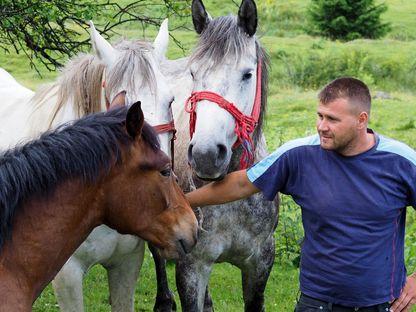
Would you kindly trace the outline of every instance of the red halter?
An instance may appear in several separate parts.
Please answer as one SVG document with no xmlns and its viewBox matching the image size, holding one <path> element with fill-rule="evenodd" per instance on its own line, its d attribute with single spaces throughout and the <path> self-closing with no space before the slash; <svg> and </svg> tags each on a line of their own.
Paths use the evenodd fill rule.
<svg viewBox="0 0 416 312">
<path fill-rule="evenodd" d="M 190 113 L 190 119 L 189 123 L 190 127 L 190 137 L 192 138 L 195 131 L 196 121 L 197 117 L 196 112 L 197 103 L 203 100 L 207 100 L 215 103 L 230 113 L 235 118 L 235 126 L 234 131 L 237 136 L 237 140 L 233 147 L 234 149 L 242 143 L 244 150 L 240 160 L 240 169 L 245 169 L 252 165 L 254 161 L 254 147 L 251 135 L 256 127 L 260 116 L 261 100 L 261 74 L 262 76 L 261 60 L 258 60 L 257 69 L 257 80 L 255 100 L 251 114 L 252 116 L 244 115 L 233 103 L 229 102 L 220 95 L 214 92 L 206 91 L 193 92 L 186 102 L 185 107 L 186 112 Z"/>
<path fill-rule="evenodd" d="M 175 129 L 174 120 L 172 119 L 173 120 L 169 123 L 153 126 L 154 130 L 159 134 L 165 133 L 172 132 L 171 147 L 171 153 L 172 167 L 172 171 L 174 168 L 174 142 L 176 139 L 176 134 L 177 130 Z"/>
</svg>

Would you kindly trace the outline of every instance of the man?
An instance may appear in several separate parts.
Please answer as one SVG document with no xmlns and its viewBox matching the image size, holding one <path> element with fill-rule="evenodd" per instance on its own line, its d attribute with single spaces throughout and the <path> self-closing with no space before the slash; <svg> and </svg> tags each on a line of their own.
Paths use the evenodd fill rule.
<svg viewBox="0 0 416 312">
<path fill-rule="evenodd" d="M 390 311 L 409 311 L 416 300 L 416 276 L 406 277 L 403 252 L 404 248 L 404 234 L 406 205 L 416 207 L 416 153 L 404 144 L 379 135 L 367 128 L 370 113 L 371 97 L 367 86 L 355 78 L 339 78 L 328 84 L 319 94 L 319 103 L 317 111 L 317 135 L 292 141 L 283 145 L 272 154 L 248 170 L 242 170 L 229 174 L 222 181 L 214 182 L 186 195 L 193 207 L 223 203 L 247 197 L 260 191 L 271 201 L 280 192 L 290 195 L 301 208 L 305 235 L 301 256 L 300 281 L 301 297 L 294 311 Z"/>
</svg>

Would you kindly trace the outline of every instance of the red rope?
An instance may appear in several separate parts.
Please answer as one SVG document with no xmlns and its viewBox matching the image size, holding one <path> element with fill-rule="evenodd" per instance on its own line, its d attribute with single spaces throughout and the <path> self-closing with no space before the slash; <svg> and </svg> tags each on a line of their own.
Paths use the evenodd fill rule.
<svg viewBox="0 0 416 312">
<path fill-rule="evenodd" d="M 153 127 L 156 132 L 156 133 L 160 134 L 162 133 L 173 132 L 173 134 L 170 144 L 171 142 L 171 152 L 172 168 L 173 171 L 174 167 L 174 142 L 176 139 L 176 134 L 177 130 L 175 128 L 174 122 L 173 120 L 169 123 L 158 125 Z"/>
<path fill-rule="evenodd" d="M 254 161 L 254 145 L 251 136 L 258 122 L 261 108 L 261 62 L 259 59 L 257 69 L 257 77 L 256 94 L 251 116 L 244 115 L 233 103 L 229 102 L 220 95 L 213 92 L 207 91 L 193 92 L 186 102 L 185 107 L 186 112 L 190 113 L 190 119 L 189 123 L 190 129 L 191 140 L 195 131 L 197 115 L 196 114 L 197 103 L 200 101 L 205 100 L 215 103 L 230 113 L 235 120 L 235 126 L 234 131 L 237 136 L 237 140 L 233 147 L 234 148 L 242 144 L 244 149 L 243 154 L 240 160 L 240 168 L 245 169 L 252 165 Z"/>
<path fill-rule="evenodd" d="M 176 139 L 176 131 L 173 119 L 170 123 L 163 124 L 159 125 L 153 127 L 154 129 L 158 134 L 163 133 L 169 132 L 173 132 L 173 138 Z"/>
</svg>

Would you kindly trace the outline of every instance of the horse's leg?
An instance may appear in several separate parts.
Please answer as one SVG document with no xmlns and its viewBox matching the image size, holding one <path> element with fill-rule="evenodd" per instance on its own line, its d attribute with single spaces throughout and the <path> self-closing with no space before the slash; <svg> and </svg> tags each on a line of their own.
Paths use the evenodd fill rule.
<svg viewBox="0 0 416 312">
<path fill-rule="evenodd" d="M 83 279 L 85 272 L 83 267 L 76 257 L 71 257 L 59 272 L 56 276 L 52 282 L 53 287 L 55 295 L 57 299 L 61 312 L 84 312 L 83 295 L 83 289 L 82 285 Z"/>
<path fill-rule="evenodd" d="M 107 270 L 110 295 L 111 312 L 134 312 L 134 294 L 139 272 L 143 261 L 144 253 L 144 242 L 142 242 L 142 246 L 136 252 L 122 256 L 124 257 L 113 264 L 105 266 Z"/>
<path fill-rule="evenodd" d="M 155 265 L 156 274 L 157 280 L 157 292 L 156 299 L 153 311 L 158 312 L 169 312 L 177 310 L 176 304 L 173 293 L 169 288 L 166 271 L 166 260 L 161 257 L 157 249 L 152 245 L 148 242 L 148 247 L 152 254 Z"/>
<path fill-rule="evenodd" d="M 204 311 L 204 306 L 205 294 L 213 264 L 200 261 L 196 262 L 191 260 L 189 256 L 187 256 L 177 261 L 176 268 L 176 279 L 177 287 L 180 298 L 182 309 L 183 312 L 200 312 Z"/>
<path fill-rule="evenodd" d="M 275 244 L 273 236 L 270 236 L 263 244 L 260 253 L 256 255 L 253 255 L 251 259 L 245 263 L 245 265 L 241 268 L 242 272 L 243 294 L 246 312 L 257 312 L 264 311 L 264 293 L 267 282 L 269 276 L 274 262 L 275 254 Z"/>
<path fill-rule="evenodd" d="M 204 312 L 213 312 L 214 310 L 213 306 L 213 302 L 211 296 L 209 292 L 209 286 L 207 285 L 205 293 L 204 306 Z"/>
</svg>

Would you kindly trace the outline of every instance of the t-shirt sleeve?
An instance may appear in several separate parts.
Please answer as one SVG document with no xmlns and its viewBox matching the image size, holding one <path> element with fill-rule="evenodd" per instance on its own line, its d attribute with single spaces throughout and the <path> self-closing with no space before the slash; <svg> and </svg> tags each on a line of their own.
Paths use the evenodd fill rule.
<svg viewBox="0 0 416 312">
<path fill-rule="evenodd" d="M 285 187 L 287 183 L 289 175 L 290 168 L 288 152 L 280 148 L 273 153 L 250 168 L 247 172 L 248 179 L 259 189 L 260 189 L 267 200 L 273 200 L 278 192 L 282 192 L 285 193 Z"/>
</svg>

